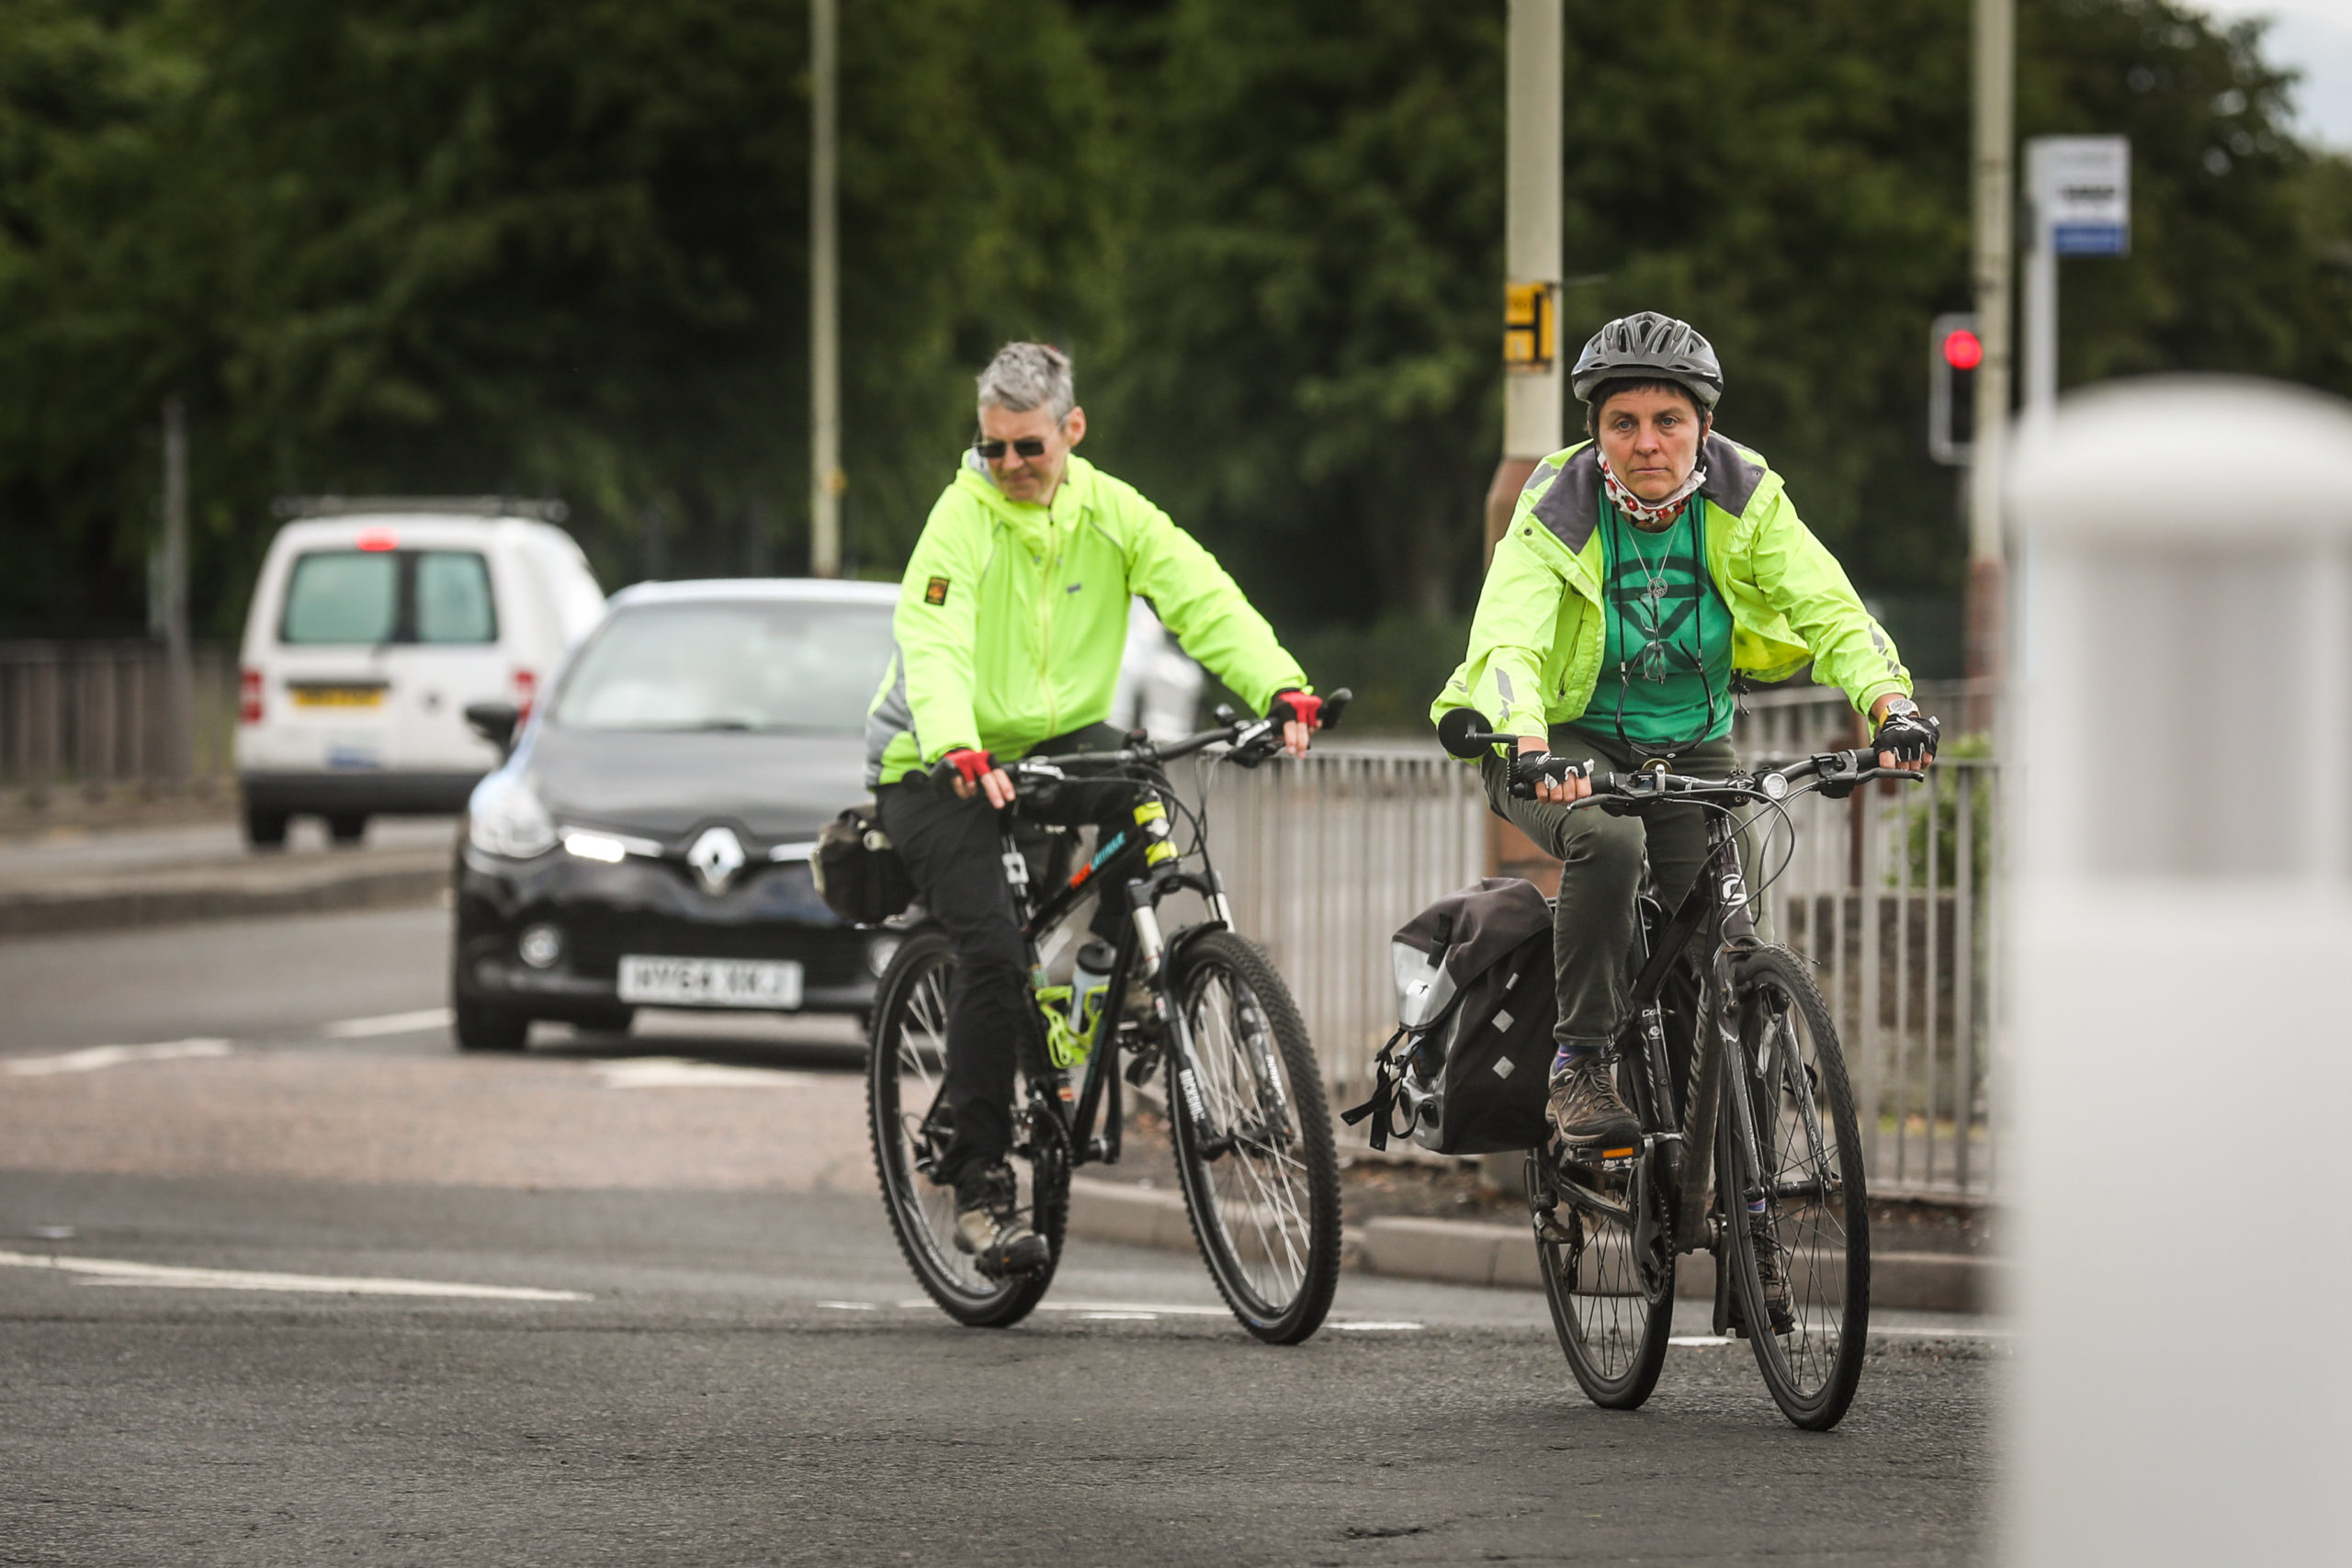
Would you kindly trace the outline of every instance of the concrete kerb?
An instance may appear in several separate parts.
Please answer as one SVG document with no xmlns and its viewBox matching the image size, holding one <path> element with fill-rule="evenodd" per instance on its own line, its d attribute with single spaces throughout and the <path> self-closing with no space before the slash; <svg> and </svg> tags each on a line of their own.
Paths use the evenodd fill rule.
<svg viewBox="0 0 2352 1568">
<path fill-rule="evenodd" d="M 1525 1228 L 1465 1222 L 1384 1216 L 1345 1228 L 1344 1266 L 1352 1270 L 1385 1276 L 1496 1288 L 1541 1289 L 1536 1253 Z M 1871 1303 L 1883 1308 L 1977 1313 L 1993 1310 L 2008 1271 L 2005 1261 L 1962 1255 L 1897 1251 L 1872 1258 Z M 1084 1238 L 1190 1251 L 1195 1245 L 1181 1194 L 1081 1178 L 1072 1179 L 1070 1234 Z M 1704 1297 L 1713 1293 L 1713 1260 L 1702 1255 L 1684 1258 L 1678 1272 L 1678 1295 Z"/>
<path fill-rule="evenodd" d="M 343 865 L 305 859 L 239 866 L 230 873 L 198 875 L 166 871 L 133 883 L 128 879 L 0 889 L 0 937 L 43 935 L 192 921 L 427 904 L 445 895 L 450 883 L 447 852 L 382 858 L 365 865 Z"/>
</svg>

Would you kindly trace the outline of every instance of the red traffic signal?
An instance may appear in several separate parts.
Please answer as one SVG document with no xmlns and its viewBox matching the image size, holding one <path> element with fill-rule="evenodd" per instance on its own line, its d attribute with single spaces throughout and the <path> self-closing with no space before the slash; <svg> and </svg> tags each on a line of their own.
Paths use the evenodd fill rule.
<svg viewBox="0 0 2352 1568">
<path fill-rule="evenodd" d="M 1942 339 L 1941 347 L 1944 359 L 1955 370 L 1973 371 L 1981 365 L 1984 355 L 1983 343 L 1974 332 L 1964 327 L 1949 332 Z"/>
</svg>

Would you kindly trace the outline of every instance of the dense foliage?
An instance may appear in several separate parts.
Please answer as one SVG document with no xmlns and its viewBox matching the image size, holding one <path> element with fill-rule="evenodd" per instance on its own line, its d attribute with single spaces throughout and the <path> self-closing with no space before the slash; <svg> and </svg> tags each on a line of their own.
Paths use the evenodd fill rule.
<svg viewBox="0 0 2352 1568">
<path fill-rule="evenodd" d="M 795 569 L 807 548 L 807 12 L 791 0 L 0 0 L 0 631 L 123 629 L 141 621 L 162 400 L 185 398 L 194 438 L 200 625 L 231 633 L 280 492 L 560 494 L 605 578 Z M 1047 335 L 1077 353 L 1096 456 L 1193 525 L 1286 628 L 1381 627 L 1367 649 L 1458 617 L 1476 591 L 1479 505 L 1498 440 L 1503 6 L 1329 0 L 842 0 L 845 424 L 852 558 L 868 571 L 895 566 L 968 431 L 970 373 L 1008 335 Z M 1948 594 L 1960 565 L 1951 479 L 1923 453 L 1925 321 L 1967 302 L 1966 0 L 1653 0 L 1635 27 L 1622 7 L 1568 0 L 1567 336 L 1628 308 L 1684 313 L 1716 339 L 1732 374 L 1724 428 L 1770 454 L 1813 522 L 1873 590 Z M 2065 379 L 2193 367 L 2259 371 L 2352 392 L 2352 173 L 2289 136 L 2285 82 L 2246 28 L 2228 32 L 2164 0 L 2025 0 L 2019 130 L 2124 131 L 2135 143 L 2134 255 L 2067 264 Z"/>
</svg>

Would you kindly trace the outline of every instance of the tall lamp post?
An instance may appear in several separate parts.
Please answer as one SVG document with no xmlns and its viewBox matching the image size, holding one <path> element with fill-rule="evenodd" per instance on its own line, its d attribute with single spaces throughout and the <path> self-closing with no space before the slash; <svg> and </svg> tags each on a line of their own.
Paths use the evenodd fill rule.
<svg viewBox="0 0 2352 1568">
<path fill-rule="evenodd" d="M 1565 373 L 1559 357 L 1558 312 L 1562 263 L 1563 109 L 1563 0 L 1509 0 L 1507 74 L 1506 300 L 1503 354 L 1506 373 L 1503 452 L 1486 501 L 1485 533 L 1489 550 L 1508 525 L 1512 504 L 1537 462 L 1562 445 Z"/>
<path fill-rule="evenodd" d="M 840 498 L 845 484 L 840 463 L 837 184 L 837 0 L 810 0 L 812 81 L 811 240 L 810 269 L 811 357 L 810 572 L 820 579 L 838 576 L 840 570 Z"/>
<path fill-rule="evenodd" d="M 1998 680 L 2004 670 L 2006 574 L 2001 474 L 2011 407 L 2013 282 L 2015 0 L 1975 0 L 1973 25 L 1973 265 L 1975 312 L 1983 356 L 1975 370 L 1972 467 L 1967 479 L 1970 559 L 1966 593 L 1963 670 L 1972 680 Z M 1973 700 L 1966 722 L 1972 730 L 1990 728 L 1989 703 Z"/>
</svg>

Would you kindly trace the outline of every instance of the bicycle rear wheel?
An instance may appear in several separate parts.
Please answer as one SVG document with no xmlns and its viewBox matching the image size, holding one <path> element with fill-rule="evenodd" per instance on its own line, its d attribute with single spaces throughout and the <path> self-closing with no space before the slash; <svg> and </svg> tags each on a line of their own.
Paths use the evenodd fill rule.
<svg viewBox="0 0 2352 1568">
<path fill-rule="evenodd" d="M 956 962 L 944 931 L 919 931 L 904 942 L 879 985 L 869 1040 L 868 1084 L 869 1126 L 884 1201 L 899 1248 L 926 1293 L 957 1322 L 973 1326 L 1008 1327 L 1028 1314 L 1045 1294 L 1059 1259 L 1067 1224 L 1069 1164 L 1066 1134 L 1052 1113 L 1016 1112 L 1017 1143 L 1012 1161 L 1034 1229 L 1048 1240 L 1052 1261 L 1036 1275 L 991 1280 L 955 1244 L 956 1193 L 931 1179 L 951 1136 L 944 1095 L 949 987 Z"/>
<path fill-rule="evenodd" d="M 1185 946 L 1171 997 L 1187 1028 L 1196 1073 L 1169 1087 L 1174 1147 L 1188 1213 L 1211 1275 L 1234 1314 L 1252 1335 L 1270 1343 L 1300 1343 L 1321 1325 L 1335 1291 L 1340 1258 L 1340 1212 L 1336 1156 L 1323 1086 L 1304 1024 L 1280 976 L 1255 947 L 1233 932 L 1216 930 Z"/>
<path fill-rule="evenodd" d="M 1528 1190 L 1539 1200 L 1534 1229 L 1540 1266 L 1557 1336 L 1578 1384 L 1593 1403 L 1608 1409 L 1634 1409 L 1646 1402 L 1660 1374 L 1671 1330 L 1676 1258 L 1662 1227 L 1639 1225 L 1635 1214 L 1651 1198 L 1630 1181 L 1616 1194 L 1572 1186 L 1553 1168 L 1548 1150 L 1537 1149 L 1528 1153 Z"/>
<path fill-rule="evenodd" d="M 1858 1123 L 1841 1051 L 1826 1006 L 1798 957 L 1781 947 L 1760 948 L 1744 960 L 1736 989 L 1740 1055 L 1759 1165 L 1724 1183 L 1731 1262 L 1744 1323 L 1762 1376 L 1782 1413 L 1799 1427 L 1825 1431 L 1843 1417 L 1858 1386 L 1867 1340 L 1870 1275 L 1868 1209 Z M 1765 1246 L 1771 1247 L 1786 1289 L 1784 1325 L 1772 1323 L 1760 1263 Z M 1740 1223 L 1736 1192 L 1760 1190 L 1765 1200 L 1764 1224 Z M 1746 1165 L 1739 1139 L 1726 1138 L 1725 1154 Z M 1725 1126 L 1734 1106 L 1727 1072 Z"/>
</svg>

